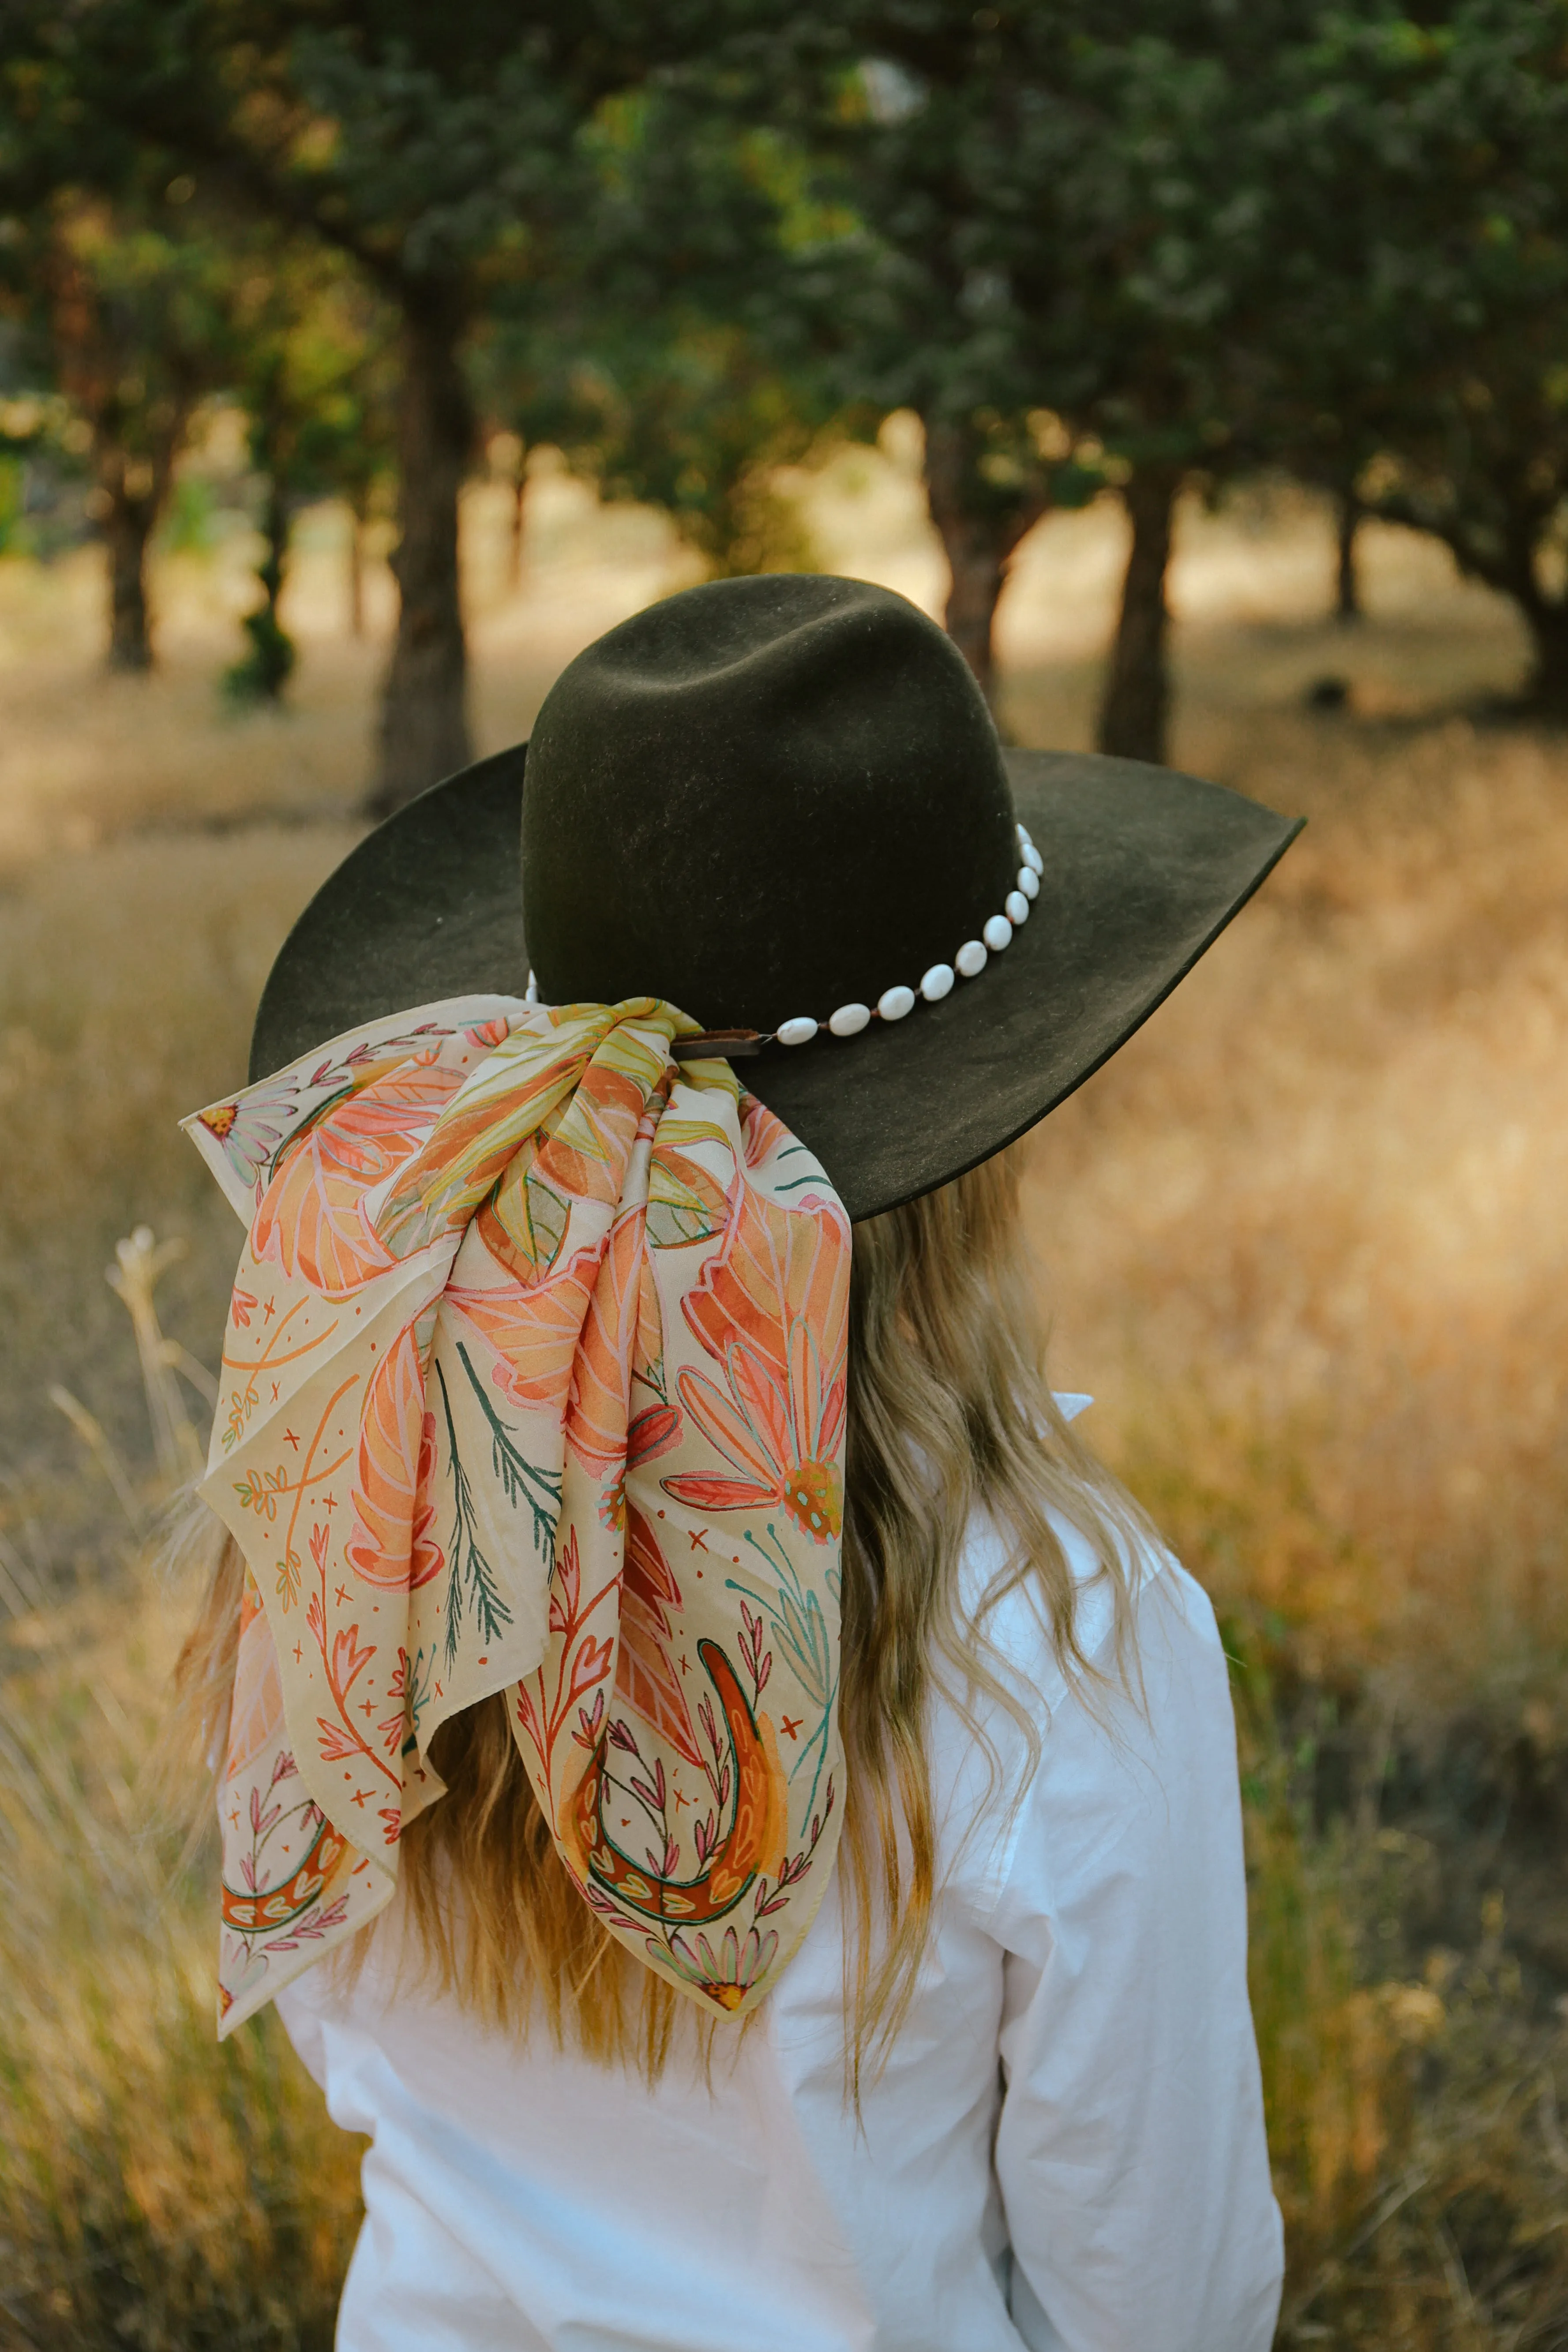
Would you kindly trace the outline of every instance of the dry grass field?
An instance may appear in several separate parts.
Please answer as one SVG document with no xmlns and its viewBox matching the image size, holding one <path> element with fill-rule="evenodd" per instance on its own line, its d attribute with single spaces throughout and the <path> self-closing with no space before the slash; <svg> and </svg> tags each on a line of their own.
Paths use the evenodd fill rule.
<svg viewBox="0 0 1568 2352">
<path fill-rule="evenodd" d="M 1056 1321 L 1058 1381 L 1098 1396 L 1090 1428 L 1216 1598 L 1236 1662 L 1254 1895 L 1254 1990 L 1291 2265 L 1281 2344 L 1527 2352 L 1568 2348 L 1568 745 L 1505 716 L 1525 655 L 1511 615 L 1407 534 L 1368 533 L 1363 625 L 1330 624 L 1328 528 L 1305 503 L 1281 499 L 1184 517 L 1175 577 L 1178 761 L 1311 821 L 1265 893 L 1132 1045 L 1043 1128 L 1032 1150 L 1030 1207 Z M 158 1489 L 132 1326 L 101 1273 L 138 1222 L 184 1245 L 157 1293 L 164 1329 L 199 1365 L 213 1359 L 237 1235 L 174 1120 L 235 1081 L 259 982 L 289 919 L 354 835 L 391 592 L 374 576 L 365 641 L 348 635 L 334 518 L 307 517 L 288 608 L 303 656 L 288 712 L 235 714 L 216 691 L 246 594 L 242 541 L 160 567 L 160 674 L 146 682 L 99 675 L 94 558 L 0 571 L 0 2346 L 322 2347 L 354 2217 L 354 2163 L 271 2029 L 212 2050 L 204 1862 L 180 1871 L 136 1788 L 186 1589 L 144 1567 L 130 1523 Z M 578 487 L 548 474 L 535 484 L 522 583 L 508 588 L 500 499 L 477 490 L 465 522 L 480 749 L 522 735 L 552 675 L 596 630 L 684 575 L 657 517 L 594 509 Z M 1006 724 L 1024 742 L 1087 743 L 1121 548 L 1113 513 L 1055 519 L 1026 546 L 1003 617 Z M 937 601 L 942 569 L 899 447 L 850 454 L 803 492 L 824 560 Z M 1305 689 L 1331 674 L 1349 688 L 1339 709 L 1310 709 Z"/>
</svg>

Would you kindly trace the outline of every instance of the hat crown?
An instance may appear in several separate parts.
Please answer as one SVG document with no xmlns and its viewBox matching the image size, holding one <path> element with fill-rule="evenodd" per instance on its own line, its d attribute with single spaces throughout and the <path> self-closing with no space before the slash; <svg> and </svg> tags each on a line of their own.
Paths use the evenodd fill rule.
<svg viewBox="0 0 1568 2352">
<path fill-rule="evenodd" d="M 978 685 L 952 641 L 904 597 L 866 583 L 816 575 L 770 575 L 710 583 L 664 600 L 606 634 L 566 667 L 545 699 L 530 744 L 522 812 L 523 922 L 541 995 L 548 1003 L 615 1003 L 640 993 L 666 998 L 708 1027 L 774 1028 L 795 1015 L 825 1020 L 841 1004 L 867 1003 L 953 956 L 1004 901 L 1017 864 L 1011 792 L 994 725 Z"/>
</svg>

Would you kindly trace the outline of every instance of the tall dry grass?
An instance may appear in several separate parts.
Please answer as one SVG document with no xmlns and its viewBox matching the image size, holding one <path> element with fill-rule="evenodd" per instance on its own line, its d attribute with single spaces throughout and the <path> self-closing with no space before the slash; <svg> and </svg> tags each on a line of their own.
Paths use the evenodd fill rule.
<svg viewBox="0 0 1568 2352">
<path fill-rule="evenodd" d="M 1391 1695 L 1414 1712 L 1452 1700 L 1482 1665 L 1532 1687 L 1555 1723 L 1568 1622 L 1568 748 L 1457 723 L 1386 736 L 1300 720 L 1267 732 L 1259 795 L 1310 814 L 1310 829 L 1260 898 L 1121 1056 L 1041 1129 L 1035 1160 L 1037 1226 L 1050 1263 L 1065 1365 L 1100 1385 L 1101 1437 L 1146 1489 L 1226 1607 L 1277 1617 L 1289 1628 L 1296 1665 L 1314 1678 L 1378 1667 Z"/>
<path fill-rule="evenodd" d="M 1498 2352 L 1568 2347 L 1568 1904 L 1561 1862 L 1568 1814 L 1564 1182 L 1568 1169 L 1568 747 L 1453 707 L 1518 675 L 1518 630 L 1405 534 L 1373 540 L 1373 621 L 1346 635 L 1325 623 L 1332 548 L 1322 520 L 1298 504 L 1233 518 L 1187 517 L 1177 577 L 1178 758 L 1312 822 L 1260 899 L 1135 1042 L 1039 1132 L 1029 1199 L 1057 1318 L 1058 1380 L 1099 1395 L 1090 1428 L 1216 1596 L 1236 1664 L 1252 1894 L 1254 2000 L 1291 2265 L 1281 2343 Z M 102 1274 L 140 1219 L 187 1244 L 159 1283 L 160 1335 L 210 1362 L 237 1236 L 174 1121 L 237 1077 L 259 980 L 291 915 L 345 848 L 377 653 L 343 642 L 324 540 L 295 582 L 305 656 L 295 717 L 228 721 L 204 698 L 221 661 L 214 577 L 167 575 L 167 672 L 123 698 L 91 679 L 80 579 L 55 580 L 47 626 L 19 572 L 0 569 L 0 686 L 24 713 L 0 756 L 0 1980 L 21 1994 L 0 2006 L 0 2343 L 321 2344 L 354 2216 L 353 2162 L 270 2026 L 211 2046 L 207 1900 L 200 1870 L 176 1881 L 135 1789 L 182 1601 L 126 1563 L 157 1486 L 135 1335 Z M 643 518 L 574 525 L 570 485 L 546 498 L 525 589 L 508 604 L 481 534 L 471 553 L 483 741 L 521 731 L 552 665 L 659 581 L 670 551 Z M 1029 550 L 1005 623 L 1010 722 L 1030 740 L 1085 741 L 1118 526 L 1093 514 L 1051 529 Z M 845 563 L 931 597 L 937 578 L 898 448 L 814 488 L 813 526 Z M 1352 688 L 1344 714 L 1308 716 L 1300 689 L 1331 667 Z"/>
<path fill-rule="evenodd" d="M 165 1538 L 150 1550 L 146 1503 L 199 1468 L 199 1442 L 183 1384 L 197 1370 L 162 1329 L 156 1285 L 182 1253 L 141 1227 L 120 1241 L 109 1279 L 132 1321 L 153 1444 L 152 1476 L 135 1479 L 90 1412 L 61 1387 L 55 1394 L 141 1537 L 112 1588 L 29 1607 L 14 1587 L 6 1595 L 9 1639 L 0 1656 L 0 2083 L 5 2094 L 0 2164 L 0 2341 L 35 2347 L 136 2345 L 153 2352 L 237 2346 L 326 2352 L 358 2203 L 355 2147 L 332 2128 L 274 2017 L 239 2044 L 215 2050 L 211 1832 L 200 1863 L 154 1795 L 159 1725 L 179 1636 L 202 1583 L 201 1547 Z"/>
<path fill-rule="evenodd" d="M 215 2044 L 210 1870 L 175 1874 L 175 1845 L 153 1836 L 136 1783 L 154 1736 L 174 1621 L 191 1596 L 156 1586 L 144 1572 L 128 1572 L 109 1603 L 87 1594 L 12 1624 L 0 1726 L 0 2343 L 56 2352 L 102 2352 L 130 2344 L 149 2352 L 326 2351 L 358 2202 L 358 2145 L 334 2129 L 273 2018 L 219 2049 Z"/>
<path fill-rule="evenodd" d="M 261 827 L 237 836 L 132 838 L 41 861 L 16 877 L 0 912 L 0 1317 L 6 1344 L 0 1351 L 0 1466 L 35 1492 L 33 1515 L 66 1568 L 79 1546 L 90 1546 L 101 1489 L 47 1391 L 60 1381 L 97 1415 L 123 1451 L 144 1443 L 143 1410 L 132 1328 L 103 1278 L 117 1241 L 146 1215 L 186 1240 L 187 1255 L 164 1282 L 166 1314 L 176 1338 L 207 1361 L 234 1258 L 234 1221 L 176 1127 L 177 1117 L 232 1085 L 243 1071 L 247 1021 L 276 946 L 293 914 L 354 836 L 346 826 L 289 830 Z"/>
</svg>

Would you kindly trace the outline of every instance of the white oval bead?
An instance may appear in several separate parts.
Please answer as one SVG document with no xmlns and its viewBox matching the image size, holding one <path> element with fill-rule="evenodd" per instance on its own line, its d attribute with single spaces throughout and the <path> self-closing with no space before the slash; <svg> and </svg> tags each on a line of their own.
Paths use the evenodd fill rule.
<svg viewBox="0 0 1568 2352">
<path fill-rule="evenodd" d="M 1032 868 L 1026 865 L 1019 868 L 1016 877 L 1017 888 L 1026 899 L 1032 900 L 1037 897 L 1040 880 Z"/>
<path fill-rule="evenodd" d="M 942 1001 L 954 987 L 955 975 L 953 966 L 940 962 L 930 968 L 922 977 L 920 985 L 920 993 L 928 1003 Z"/>
<path fill-rule="evenodd" d="M 885 1021 L 897 1021 L 906 1016 L 912 1008 L 916 1000 L 914 992 L 907 986 L 900 984 L 886 990 L 879 999 L 877 1010 Z"/>
<path fill-rule="evenodd" d="M 1015 927 L 1020 926 L 1027 919 L 1030 910 L 1028 898 L 1018 889 L 1010 893 L 1005 902 L 1005 912 L 1010 923 Z"/>
<path fill-rule="evenodd" d="M 868 1026 L 871 1017 L 870 1009 L 863 1003 L 852 1003 L 837 1009 L 830 1017 L 828 1026 L 833 1034 L 839 1037 L 848 1037 L 858 1034 Z"/>
<path fill-rule="evenodd" d="M 991 917 L 983 927 L 982 937 L 987 949 L 994 952 L 999 952 L 1011 942 L 1012 926 L 1005 913 Z"/>
<path fill-rule="evenodd" d="M 1025 863 L 1037 877 L 1043 874 L 1043 857 L 1032 843 L 1025 842 Z"/>
<path fill-rule="evenodd" d="M 1019 821 L 1016 825 L 1016 830 L 1019 842 L 1026 847 L 1032 845 L 1032 838 L 1027 828 Z"/>
<path fill-rule="evenodd" d="M 784 1022 L 775 1033 L 779 1043 L 790 1046 L 802 1045 L 812 1040 L 817 1033 L 818 1025 L 816 1020 L 804 1016 L 796 1016 Z"/>
<path fill-rule="evenodd" d="M 954 958 L 955 968 L 963 977 L 971 978 L 977 976 L 984 969 L 987 961 L 987 950 L 979 940 L 972 940 L 961 946 Z"/>
<path fill-rule="evenodd" d="M 531 969 L 529 972 L 524 1002 L 531 1006 L 537 1005 L 539 1001 L 537 982 Z"/>
</svg>

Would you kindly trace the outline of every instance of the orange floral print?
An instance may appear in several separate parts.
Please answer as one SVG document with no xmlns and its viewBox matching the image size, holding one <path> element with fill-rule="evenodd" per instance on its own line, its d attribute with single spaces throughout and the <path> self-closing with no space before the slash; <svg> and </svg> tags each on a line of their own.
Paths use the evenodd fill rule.
<svg viewBox="0 0 1568 2352">
<path fill-rule="evenodd" d="M 723 1389 L 703 1371 L 683 1367 L 677 1384 L 680 1402 L 726 1465 L 723 1472 L 687 1472 L 664 1479 L 665 1491 L 683 1502 L 716 1512 L 780 1506 L 795 1526 L 818 1544 L 837 1540 L 842 1531 L 841 1454 L 847 1400 L 846 1358 L 842 1338 L 824 1360 L 822 1335 L 847 1329 L 847 1264 L 800 1219 L 748 1192 L 743 1196 L 725 1249 L 683 1301 L 683 1315 L 708 1354 L 724 1369 Z"/>
<path fill-rule="evenodd" d="M 605 1929 L 694 2001 L 727 2012 L 760 2000 L 798 1944 L 822 1895 L 837 1834 L 837 1576 L 848 1235 L 842 1208 L 805 1150 L 717 1064 L 676 1065 L 669 1042 L 692 1024 L 656 1000 L 548 1009 L 475 997 L 371 1024 L 186 1125 L 249 1229 L 234 1290 L 206 1493 L 247 1559 L 233 1724 L 221 1790 L 220 2031 L 230 2031 L 311 1959 L 370 1921 L 391 1896 L 405 1822 L 442 1794 L 427 1749 L 441 1721 L 498 1691 L 566 1866 Z M 770 1712 L 791 1725 L 787 1771 Z"/>
</svg>

